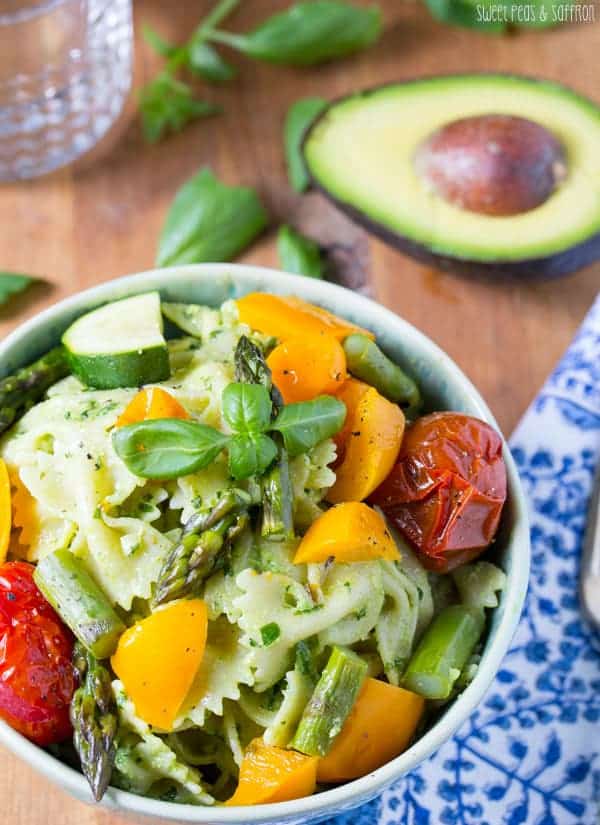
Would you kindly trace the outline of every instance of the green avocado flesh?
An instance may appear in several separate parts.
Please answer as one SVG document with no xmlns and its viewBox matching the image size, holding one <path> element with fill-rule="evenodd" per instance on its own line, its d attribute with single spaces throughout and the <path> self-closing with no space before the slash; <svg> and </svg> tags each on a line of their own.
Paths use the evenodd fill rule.
<svg viewBox="0 0 600 825">
<path fill-rule="evenodd" d="M 487 262 L 511 262 L 550 257 L 584 242 L 600 232 L 600 108 L 559 84 L 506 75 L 466 75 L 434 78 L 386 86 L 334 102 L 312 126 L 304 141 L 304 158 L 313 181 L 339 205 L 389 239 L 404 239 L 434 254 L 463 260 Z M 567 175 L 545 202 L 530 211 L 508 216 L 491 216 L 461 209 L 436 194 L 415 172 L 414 159 L 418 147 L 435 131 L 456 119 L 488 114 L 511 115 L 529 119 L 548 129 L 562 144 L 566 152 Z"/>
</svg>

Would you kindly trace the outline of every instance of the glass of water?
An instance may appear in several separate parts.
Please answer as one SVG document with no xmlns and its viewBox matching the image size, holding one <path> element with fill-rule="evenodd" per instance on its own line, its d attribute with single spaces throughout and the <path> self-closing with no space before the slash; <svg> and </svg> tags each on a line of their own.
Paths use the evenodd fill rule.
<svg viewBox="0 0 600 825">
<path fill-rule="evenodd" d="M 10 181 L 38 176 L 69 163 L 92 148 L 107 132 L 121 112 L 131 86 L 133 42 L 131 0 L 0 0 L 0 181 Z"/>
</svg>

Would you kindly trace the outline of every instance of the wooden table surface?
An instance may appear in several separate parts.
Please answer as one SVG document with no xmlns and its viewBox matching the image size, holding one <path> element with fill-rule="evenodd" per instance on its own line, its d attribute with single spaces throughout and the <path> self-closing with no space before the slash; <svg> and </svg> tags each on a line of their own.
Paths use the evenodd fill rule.
<svg viewBox="0 0 600 825">
<path fill-rule="evenodd" d="M 96 283 L 152 267 L 160 226 L 177 187 L 200 167 L 208 164 L 227 182 L 257 186 L 275 220 L 285 218 L 318 225 L 319 232 L 336 236 L 338 222 L 313 196 L 302 199 L 292 195 L 286 182 L 281 139 L 282 119 L 289 104 L 299 97 L 316 94 L 331 98 L 365 86 L 426 74 L 477 71 L 520 72 L 563 81 L 600 102 L 598 75 L 600 25 L 586 25 L 498 38 L 442 26 L 431 21 L 422 7 L 408 0 L 382 0 L 387 30 L 378 46 L 356 57 L 312 70 L 283 69 L 239 59 L 240 75 L 231 85 L 207 92 L 224 104 L 225 115 L 200 122 L 157 147 L 144 146 L 132 105 L 124 117 L 119 134 L 102 156 L 35 182 L 0 187 L 0 268 L 43 275 L 52 285 L 38 287 L 0 311 L 0 335 L 4 335 L 26 318 L 67 295 Z M 374 240 L 368 243 L 351 234 L 361 260 L 367 261 L 372 289 L 378 299 L 427 333 L 456 360 L 485 396 L 506 434 L 510 432 L 571 338 L 600 287 L 600 264 L 560 281 L 535 284 L 496 284 L 464 280 L 417 264 Z M 4 825 L 108 825 L 122 820 L 110 814 L 73 802 L 6 752 L 1 750 L 0 797 Z M 186 37 L 207 1 L 185 0 L 167 4 L 157 0 L 139 0 L 136 4 L 137 31 L 145 20 L 173 39 Z M 284 5 L 276 0 L 251 0 L 230 21 L 242 29 Z M 273 233 L 266 235 L 240 260 L 276 266 Z M 136 86 L 152 75 L 159 63 L 137 37 Z M 349 231 L 342 221 L 339 232 Z"/>
</svg>

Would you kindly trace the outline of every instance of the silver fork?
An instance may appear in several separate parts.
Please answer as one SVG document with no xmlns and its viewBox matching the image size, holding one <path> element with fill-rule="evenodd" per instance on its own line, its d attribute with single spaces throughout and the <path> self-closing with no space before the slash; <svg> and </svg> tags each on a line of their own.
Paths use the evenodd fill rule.
<svg viewBox="0 0 600 825">
<path fill-rule="evenodd" d="M 600 630 L 600 462 L 596 473 L 588 512 L 587 525 L 584 540 L 581 570 L 580 575 L 580 597 L 584 614 L 590 623 Z"/>
</svg>

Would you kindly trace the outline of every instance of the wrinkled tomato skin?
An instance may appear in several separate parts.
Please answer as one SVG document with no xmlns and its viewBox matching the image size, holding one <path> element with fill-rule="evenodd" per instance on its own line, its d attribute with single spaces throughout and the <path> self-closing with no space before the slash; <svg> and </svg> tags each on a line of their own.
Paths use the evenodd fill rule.
<svg viewBox="0 0 600 825">
<path fill-rule="evenodd" d="M 0 566 L 0 718 L 30 740 L 41 746 L 62 742 L 71 736 L 72 730 L 69 718 L 69 707 L 76 685 L 72 664 L 73 642 L 72 635 L 39 591 L 32 577 L 34 566 L 23 562 L 9 562 Z"/>
<path fill-rule="evenodd" d="M 407 428 L 397 462 L 390 474 L 371 497 L 371 502 L 380 506 L 392 522 L 415 547 L 424 565 L 435 572 L 445 573 L 462 564 L 479 556 L 492 541 L 497 530 L 507 491 L 506 467 L 502 455 L 502 438 L 492 427 L 480 420 L 460 413 L 440 412 L 421 417 Z"/>
</svg>

